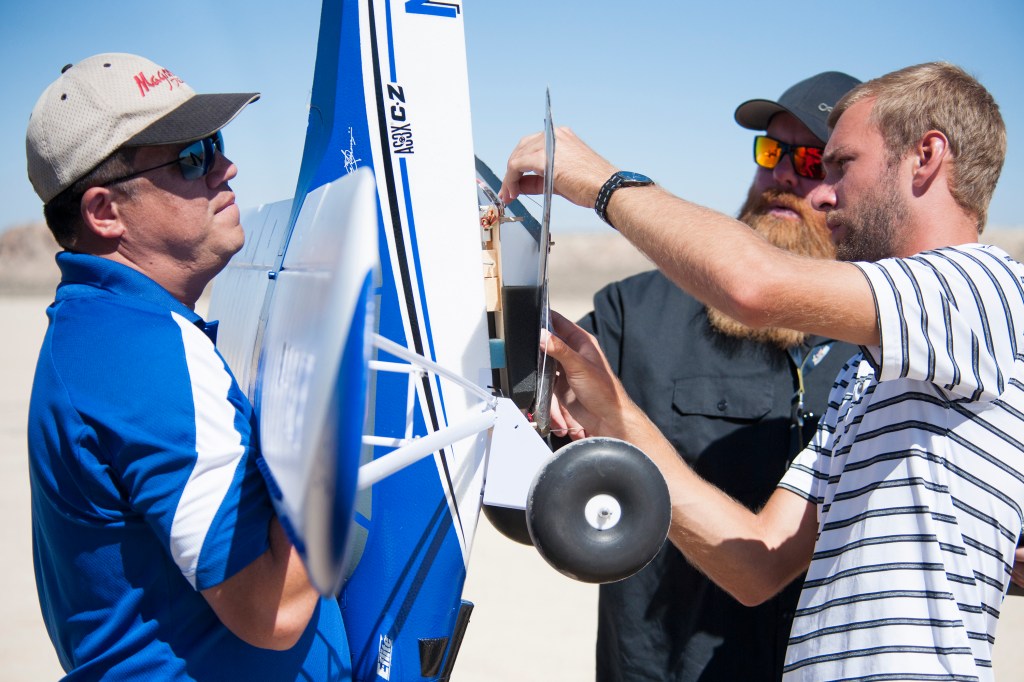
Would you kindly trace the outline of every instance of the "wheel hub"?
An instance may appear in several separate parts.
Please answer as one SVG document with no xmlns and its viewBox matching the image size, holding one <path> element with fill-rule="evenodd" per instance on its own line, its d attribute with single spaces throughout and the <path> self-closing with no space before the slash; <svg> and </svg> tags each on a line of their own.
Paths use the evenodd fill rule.
<svg viewBox="0 0 1024 682">
<path fill-rule="evenodd" d="M 620 521 L 622 514 L 621 506 L 615 498 L 606 494 L 598 494 L 590 499 L 585 506 L 584 513 L 588 523 L 597 530 L 607 530 L 612 528 Z"/>
</svg>

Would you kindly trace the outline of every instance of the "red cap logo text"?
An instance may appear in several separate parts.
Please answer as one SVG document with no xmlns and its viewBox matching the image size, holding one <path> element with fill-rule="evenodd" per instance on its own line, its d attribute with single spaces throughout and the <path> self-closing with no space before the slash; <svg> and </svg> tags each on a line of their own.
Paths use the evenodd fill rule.
<svg viewBox="0 0 1024 682">
<path fill-rule="evenodd" d="M 145 97 L 149 90 L 157 87 L 162 83 L 166 83 L 172 91 L 176 86 L 183 85 L 184 81 L 175 75 L 167 69 L 163 69 L 153 75 L 148 77 L 141 71 L 134 76 L 134 80 L 139 89 L 141 96 Z"/>
</svg>

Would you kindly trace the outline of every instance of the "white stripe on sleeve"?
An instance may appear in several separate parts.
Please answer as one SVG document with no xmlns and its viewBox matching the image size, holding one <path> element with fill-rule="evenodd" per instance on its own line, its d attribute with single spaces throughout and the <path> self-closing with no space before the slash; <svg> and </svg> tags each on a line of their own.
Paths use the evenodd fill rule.
<svg viewBox="0 0 1024 682">
<path fill-rule="evenodd" d="M 228 399 L 232 379 L 210 340 L 193 324 L 182 316 L 171 313 L 181 329 L 186 361 L 192 388 L 195 416 L 197 460 L 182 493 L 172 522 L 170 544 L 173 557 L 185 577 L 195 587 L 200 554 L 209 529 L 229 489 L 244 451 L 241 436 L 234 424 L 236 411 Z"/>
</svg>

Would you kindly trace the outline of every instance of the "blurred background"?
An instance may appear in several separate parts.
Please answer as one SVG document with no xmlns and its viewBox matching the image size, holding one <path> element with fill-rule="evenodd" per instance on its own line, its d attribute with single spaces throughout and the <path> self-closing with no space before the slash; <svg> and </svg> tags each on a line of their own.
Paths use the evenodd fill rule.
<svg viewBox="0 0 1024 682">
<path fill-rule="evenodd" d="M 738 209 L 753 175 L 751 135 L 732 121 L 735 107 L 748 98 L 776 98 L 792 83 L 823 70 L 840 70 L 864 80 L 912 64 L 941 59 L 962 65 L 988 87 L 1000 104 L 1009 132 L 1009 150 L 984 237 L 1024 259 L 1024 221 L 1015 202 L 1024 186 L 1024 39 L 1024 4 L 1016 0 L 826 3 L 817 1 L 697 3 L 521 0 L 514 2 L 463 2 L 476 153 L 501 175 L 507 155 L 521 137 L 542 128 L 545 88 L 550 87 L 555 125 L 568 125 L 616 165 L 648 174 L 671 191 L 729 214 Z M 0 542 L 8 557 L 0 566 L 0 681 L 56 679 L 61 673 L 40 618 L 33 579 L 24 427 L 32 373 L 57 275 L 52 257 L 57 248 L 41 223 L 41 206 L 25 175 L 24 133 L 35 100 L 66 64 L 100 52 L 137 52 L 174 71 L 200 92 L 261 91 L 262 99 L 226 129 L 226 148 L 241 170 L 233 185 L 242 208 L 287 198 L 293 195 L 305 133 L 320 13 L 318 0 L 209 0 L 68 2 L 0 0 L 0 85 L 6 98 L 0 113 L 0 179 L 0 316 L 6 328 L 0 343 L 0 473 Z M 477 604 L 454 674 L 454 680 L 592 680 L 597 589 L 558 575 L 531 548 L 511 543 L 481 522 L 464 595 Z M 645 259 L 590 211 L 556 200 L 552 210 L 551 305 L 573 319 L 587 312 L 595 289 L 650 266 Z M 1024 649 L 1013 644 L 1024 634 L 1024 599 L 1005 601 L 994 662 L 997 680 L 1021 679 Z"/>
<path fill-rule="evenodd" d="M 1010 150 L 989 216 L 992 227 L 1024 226 L 1013 198 L 1024 184 L 1024 147 L 1015 143 L 1024 128 L 1024 3 L 1015 0 L 825 3 L 813 0 L 795 0 L 771 5 L 751 0 L 715 3 L 519 0 L 515 2 L 469 2 L 463 3 L 476 153 L 501 175 L 508 154 L 520 137 L 542 128 L 545 87 L 550 87 L 555 125 L 568 125 L 617 166 L 642 171 L 673 192 L 727 213 L 737 210 L 752 175 L 751 132 L 739 128 L 732 118 L 736 105 L 749 98 L 777 98 L 786 87 L 816 72 L 838 69 L 864 80 L 910 64 L 936 60 L 956 62 L 978 77 L 999 102 L 1010 133 Z M 0 178 L 5 198 L 0 204 L 0 229 L 41 219 L 40 204 L 25 176 L 24 132 L 34 101 L 65 65 L 100 52 L 138 52 L 173 71 L 200 92 L 260 91 L 263 98 L 226 129 L 227 151 L 241 169 L 234 186 L 243 207 L 292 197 L 305 133 L 320 13 L 318 0 L 177 0 L 173 3 L 115 0 L 72 3 L 59 0 L 0 1 L 0 59 L 5 103 L 0 112 Z M 555 203 L 552 226 L 555 232 L 608 229 L 589 211 Z"/>
</svg>

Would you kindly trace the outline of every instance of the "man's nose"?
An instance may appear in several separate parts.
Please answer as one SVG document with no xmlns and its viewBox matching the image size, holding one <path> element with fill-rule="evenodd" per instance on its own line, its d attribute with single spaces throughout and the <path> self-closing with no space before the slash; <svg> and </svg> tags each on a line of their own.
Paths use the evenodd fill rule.
<svg viewBox="0 0 1024 682">
<path fill-rule="evenodd" d="M 832 184 L 826 181 L 822 181 L 809 192 L 809 199 L 815 210 L 824 211 L 835 207 L 836 202 L 834 188 Z"/>
<path fill-rule="evenodd" d="M 775 183 L 780 187 L 791 189 L 795 188 L 799 182 L 799 178 L 795 172 L 793 165 L 793 161 L 790 153 L 786 152 L 782 156 L 772 171 L 772 176 Z"/>
<path fill-rule="evenodd" d="M 214 166 L 207 175 L 207 183 L 212 190 L 224 183 L 228 182 L 237 176 L 238 170 L 237 166 L 227 157 L 222 152 L 217 151 Z"/>
</svg>

